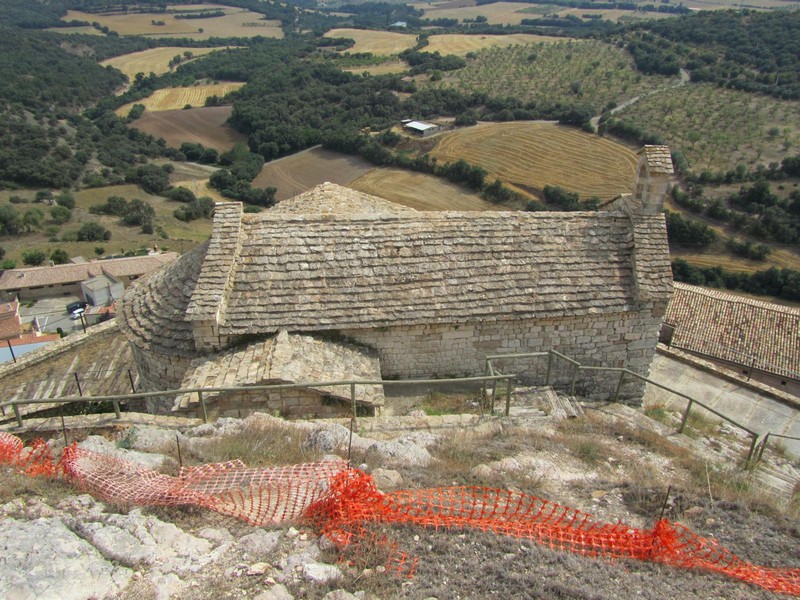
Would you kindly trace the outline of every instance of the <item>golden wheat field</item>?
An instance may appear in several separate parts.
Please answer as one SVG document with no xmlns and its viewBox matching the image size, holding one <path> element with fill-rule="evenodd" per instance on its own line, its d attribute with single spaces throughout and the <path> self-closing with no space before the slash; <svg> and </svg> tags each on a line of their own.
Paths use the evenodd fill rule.
<svg viewBox="0 0 800 600">
<path fill-rule="evenodd" d="M 484 123 L 443 135 L 430 153 L 441 162 L 453 162 L 461 158 L 488 171 L 490 180 L 495 177 L 523 191 L 538 193 L 547 185 L 559 186 L 579 194 L 582 199 L 597 196 L 604 200 L 632 190 L 636 159 L 635 152 L 619 143 L 569 127 L 550 122 L 511 122 L 507 123 Z"/>
<path fill-rule="evenodd" d="M 159 47 L 115 57 L 101 62 L 101 66 L 111 66 L 121 71 L 131 80 L 140 72 L 146 75 L 152 72 L 159 75 L 170 71 L 169 63 L 176 55 L 180 55 L 185 61 L 184 52 L 189 51 L 193 57 L 199 57 L 220 50 L 226 49 L 229 47 L 205 48 Z"/>
<path fill-rule="evenodd" d="M 264 21 L 261 14 L 237 8 L 219 5 L 206 5 L 169 6 L 166 13 L 127 13 L 95 14 L 69 10 L 62 20 L 66 21 L 77 20 L 98 23 L 121 35 L 141 35 L 150 37 L 171 38 L 177 37 L 204 40 L 213 37 L 253 37 L 258 36 L 282 38 L 283 34 L 279 21 Z M 176 19 L 175 14 L 187 13 L 199 10 L 213 11 L 222 10 L 225 14 L 219 17 L 196 19 Z"/>
<path fill-rule="evenodd" d="M 562 42 L 571 38 L 561 38 L 528 34 L 488 35 L 476 35 L 454 34 L 452 35 L 438 35 L 430 36 L 428 45 L 423 50 L 427 52 L 438 52 L 445 54 L 463 55 L 469 52 L 481 50 L 485 48 L 496 46 L 523 45 L 545 42 Z"/>
<path fill-rule="evenodd" d="M 379 197 L 418 210 L 481 211 L 498 210 L 498 207 L 484 200 L 476 193 L 433 176 L 395 168 L 376 168 L 348 184 L 350 188 Z"/>
<path fill-rule="evenodd" d="M 431 5 L 426 2 L 417 2 L 412 4 L 413 8 L 425 10 L 424 17 L 429 19 L 446 18 L 457 19 L 460 23 L 465 19 L 474 19 L 478 16 L 485 16 L 490 24 L 506 24 L 519 25 L 522 19 L 536 17 L 528 13 L 522 12 L 525 8 L 536 7 L 540 5 L 511 2 L 500 2 L 478 6 L 453 6 L 453 3 L 445 3 L 438 5 Z"/>
<path fill-rule="evenodd" d="M 345 51 L 351 53 L 359 53 L 366 52 L 379 56 L 396 54 L 414 46 L 416 42 L 416 36 L 409 34 L 381 31 L 373 31 L 343 28 L 331 30 L 325 33 L 323 37 L 336 38 L 350 38 L 356 41 L 355 46 Z"/>
<path fill-rule="evenodd" d="M 228 82 L 216 84 L 197 85 L 175 88 L 166 88 L 157 90 L 150 96 L 136 102 L 145 106 L 147 111 L 163 111 L 181 109 L 188 105 L 195 107 L 202 107 L 208 97 L 215 95 L 221 97 L 242 87 L 245 83 L 237 82 Z M 128 103 L 116 109 L 115 113 L 119 116 L 126 116 L 132 107 L 134 103 Z"/>
</svg>

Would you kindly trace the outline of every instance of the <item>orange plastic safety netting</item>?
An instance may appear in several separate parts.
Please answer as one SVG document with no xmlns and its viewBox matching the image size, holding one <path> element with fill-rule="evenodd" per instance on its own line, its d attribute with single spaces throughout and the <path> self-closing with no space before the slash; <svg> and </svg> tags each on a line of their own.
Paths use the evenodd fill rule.
<svg viewBox="0 0 800 600">
<path fill-rule="evenodd" d="M 0 461 L 30 475 L 64 476 L 79 487 L 106 501 L 129 505 L 195 505 L 239 518 L 255 525 L 286 522 L 310 523 L 353 558 L 378 544 L 388 550 L 388 569 L 397 573 L 412 575 L 417 560 L 398 550 L 390 538 L 371 529 L 373 525 L 409 524 L 432 528 L 470 528 L 533 541 L 580 555 L 646 560 L 686 568 L 702 569 L 719 573 L 777 592 L 800 596 L 800 569 L 774 569 L 756 566 L 732 554 L 712 540 L 702 537 L 678 524 L 661 519 L 652 530 L 598 522 L 588 514 L 532 496 L 513 491 L 481 487 L 452 487 L 380 493 L 370 475 L 348 467 L 344 461 L 330 461 L 276 468 L 249 468 L 239 461 L 183 469 L 176 478 L 125 461 L 69 445 L 56 462 L 46 444 L 40 441 L 27 448 L 17 437 L 0 432 Z"/>
</svg>

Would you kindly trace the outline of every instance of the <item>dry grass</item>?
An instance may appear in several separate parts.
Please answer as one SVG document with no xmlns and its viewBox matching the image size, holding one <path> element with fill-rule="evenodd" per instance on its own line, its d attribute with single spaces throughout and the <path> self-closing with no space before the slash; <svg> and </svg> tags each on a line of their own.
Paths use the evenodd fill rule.
<svg viewBox="0 0 800 600">
<path fill-rule="evenodd" d="M 433 176 L 395 168 L 376 168 L 349 183 L 348 187 L 418 210 L 443 210 L 476 211 L 497 210 L 496 206 L 484 200 L 476 193 Z"/>
<path fill-rule="evenodd" d="M 583 198 L 594 196 L 607 199 L 630 191 L 633 181 L 636 157 L 634 152 L 621 144 L 583 132 L 577 129 L 544 122 L 513 122 L 509 123 L 485 123 L 441 136 L 431 153 L 440 163 L 448 161 L 453 162 L 461 158 L 488 171 L 490 180 L 495 177 L 524 191 L 537 194 L 547 185 L 559 186 L 578 193 Z"/>
<path fill-rule="evenodd" d="M 242 87 L 245 83 L 237 82 L 225 82 L 227 83 L 204 84 L 196 84 L 191 86 L 178 88 L 166 88 L 157 90 L 150 96 L 134 103 L 128 103 L 116 109 L 115 114 L 122 117 L 127 116 L 134 104 L 143 104 L 148 111 L 166 111 L 178 109 L 182 109 L 187 106 L 195 107 L 203 107 L 207 98 L 213 96 L 221 97 Z"/>
<path fill-rule="evenodd" d="M 101 62 L 101 66 L 111 66 L 121 71 L 132 80 L 140 72 L 146 75 L 152 72 L 159 75 L 170 71 L 169 62 L 177 55 L 181 55 L 188 50 L 196 57 L 201 56 L 230 47 L 207 48 L 164 47 L 160 47 L 115 57 Z"/>
<path fill-rule="evenodd" d="M 416 44 L 416 37 L 411 34 L 407 34 L 383 31 L 378 31 L 342 28 L 343 29 L 333 29 L 325 33 L 323 37 L 334 38 L 350 38 L 356 41 L 356 45 L 344 51 L 350 53 L 370 53 L 377 56 L 394 55 L 412 47 Z"/>
<path fill-rule="evenodd" d="M 227 6 L 209 4 L 200 6 L 181 6 L 180 10 L 187 11 L 200 8 L 209 11 L 223 10 L 226 14 L 220 17 L 197 19 L 176 19 L 174 14 L 156 13 L 119 13 L 95 14 L 69 10 L 62 19 L 66 21 L 78 20 L 98 23 L 121 35 L 141 35 L 162 38 L 188 38 L 198 40 L 204 40 L 213 37 L 253 37 L 258 36 L 282 38 L 283 34 L 279 21 L 262 20 L 262 14 Z M 165 23 L 162 25 L 154 25 L 153 21 Z"/>
<path fill-rule="evenodd" d="M 243 428 L 238 432 L 211 438 L 202 443 L 194 443 L 189 456 L 199 464 L 241 460 L 249 467 L 261 467 L 291 465 L 315 461 L 321 459 L 321 454 L 312 450 L 305 449 L 303 444 L 308 434 L 290 425 L 275 424 L 251 420 L 245 422 Z"/>
<path fill-rule="evenodd" d="M 213 148 L 220 152 L 230 150 L 238 142 L 246 143 L 247 136 L 238 132 L 226 123 L 232 111 L 232 106 L 216 106 L 178 110 L 173 110 L 153 112 L 147 112 L 140 118 L 133 122 L 131 126 L 157 138 L 163 138 L 170 147 L 179 147 L 184 143 L 199 143 L 208 148 Z"/>
<path fill-rule="evenodd" d="M 472 52 L 495 46 L 522 45 L 528 45 L 542 42 L 546 43 L 563 42 L 569 38 L 561 38 L 529 34 L 489 35 L 476 35 L 454 34 L 452 35 L 434 35 L 429 38 L 429 45 L 424 48 L 424 52 L 439 52 L 443 54 L 449 54 L 464 55 L 468 52 Z"/>
</svg>

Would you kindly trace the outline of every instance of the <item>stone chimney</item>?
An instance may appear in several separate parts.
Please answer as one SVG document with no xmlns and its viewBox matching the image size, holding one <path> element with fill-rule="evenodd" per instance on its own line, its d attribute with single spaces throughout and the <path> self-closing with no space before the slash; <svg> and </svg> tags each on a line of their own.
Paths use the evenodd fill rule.
<svg viewBox="0 0 800 600">
<path fill-rule="evenodd" d="M 672 176 L 674 172 L 669 147 L 665 146 L 646 145 L 638 152 L 639 158 L 635 180 L 632 202 L 634 209 L 641 214 L 648 215 L 658 214 L 663 211 L 664 198 Z"/>
</svg>

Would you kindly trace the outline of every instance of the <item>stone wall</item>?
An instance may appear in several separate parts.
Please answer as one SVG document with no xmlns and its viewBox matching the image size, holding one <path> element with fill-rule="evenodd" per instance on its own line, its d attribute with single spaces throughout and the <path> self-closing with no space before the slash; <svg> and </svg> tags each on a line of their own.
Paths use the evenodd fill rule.
<svg viewBox="0 0 800 600">
<path fill-rule="evenodd" d="M 145 351 L 131 343 L 130 345 L 139 376 L 140 391 L 146 392 L 180 388 L 184 376 L 192 360 L 196 357 L 173 354 L 163 354 L 151 348 Z M 174 401 L 174 395 L 149 397 L 146 401 L 146 408 L 149 413 L 158 414 L 171 414 Z"/>
<path fill-rule="evenodd" d="M 348 416 L 351 412 L 349 404 L 311 390 L 298 388 L 271 391 L 235 392 L 210 398 L 206 401 L 209 418 L 230 417 L 245 417 L 256 412 L 276 414 L 286 418 L 324 418 Z M 197 404 L 193 413 L 188 414 L 197 417 L 202 417 L 202 408 Z"/>
<path fill-rule="evenodd" d="M 593 315 L 529 321 L 513 321 L 463 324 L 459 326 L 445 325 L 428 325 L 388 328 L 377 330 L 346 330 L 343 335 L 378 349 L 384 378 L 412 378 L 484 375 L 486 355 L 539 352 L 554 349 L 588 366 L 625 367 L 646 377 L 655 350 L 660 319 L 653 316 L 653 305 L 644 305 L 625 313 Z M 607 398 L 615 392 L 619 379 L 619 374 L 584 371 L 579 376 L 576 393 L 592 398 Z M 548 360 L 528 358 L 497 362 L 497 368 L 506 373 L 514 373 L 524 380 L 535 384 L 544 382 Z M 557 385 L 566 385 L 571 379 L 571 367 L 565 360 L 554 361 L 552 374 Z M 633 379 L 623 386 L 622 397 L 635 403 L 640 403 L 644 387 L 643 383 Z"/>
</svg>

